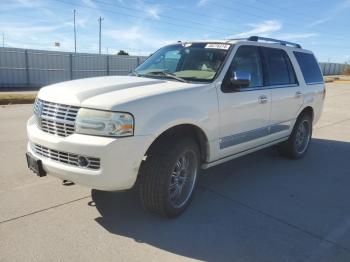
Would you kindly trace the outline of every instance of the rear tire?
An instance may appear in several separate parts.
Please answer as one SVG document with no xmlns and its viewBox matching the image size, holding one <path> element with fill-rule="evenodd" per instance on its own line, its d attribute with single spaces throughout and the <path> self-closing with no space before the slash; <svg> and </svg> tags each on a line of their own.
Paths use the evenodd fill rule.
<svg viewBox="0 0 350 262">
<path fill-rule="evenodd" d="M 139 176 L 139 189 L 141 201 L 144 207 L 151 212 L 170 218 L 178 216 L 185 210 L 192 200 L 193 194 L 196 188 L 198 178 L 200 159 L 199 149 L 197 144 L 193 139 L 186 137 L 171 137 L 156 144 L 147 155 L 147 159 L 142 163 Z"/>
<path fill-rule="evenodd" d="M 306 153 L 309 147 L 312 135 L 312 118 L 307 114 L 302 114 L 297 120 L 294 127 L 292 132 L 288 140 L 277 145 L 277 149 L 280 155 L 293 159 L 298 159 L 303 157 Z"/>
</svg>

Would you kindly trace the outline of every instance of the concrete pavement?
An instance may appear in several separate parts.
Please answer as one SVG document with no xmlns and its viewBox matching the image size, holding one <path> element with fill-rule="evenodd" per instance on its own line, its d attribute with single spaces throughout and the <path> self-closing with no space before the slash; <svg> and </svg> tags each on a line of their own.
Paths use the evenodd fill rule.
<svg viewBox="0 0 350 262">
<path fill-rule="evenodd" d="M 0 261 L 181 261 L 189 260 L 226 261 L 350 261 L 350 161 L 350 84 L 328 84 L 326 104 L 322 118 L 314 129 L 314 137 L 310 150 L 305 158 L 295 161 L 282 158 L 272 149 L 266 149 L 202 172 L 199 189 L 191 206 L 182 216 L 173 220 L 162 219 L 149 214 L 141 208 L 134 191 L 118 193 L 97 191 L 77 186 L 62 186 L 60 181 L 52 177 L 37 178 L 27 170 L 24 155 L 26 146 L 25 121 L 31 115 L 32 105 L 0 106 L 0 207 Z"/>
</svg>

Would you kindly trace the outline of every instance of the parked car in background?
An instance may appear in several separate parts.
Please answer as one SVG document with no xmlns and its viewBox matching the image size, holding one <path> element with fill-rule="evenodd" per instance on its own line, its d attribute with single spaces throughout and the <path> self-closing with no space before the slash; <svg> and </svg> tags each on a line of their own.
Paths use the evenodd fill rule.
<svg viewBox="0 0 350 262">
<path fill-rule="evenodd" d="M 34 114 L 29 120 L 27 126 L 29 140 L 27 158 L 29 168 L 40 176 L 51 175 L 96 189 L 112 191 L 129 189 L 136 185 L 139 189 L 141 202 L 148 210 L 167 217 L 175 217 L 183 212 L 192 199 L 197 183 L 200 169 L 214 166 L 269 146 L 276 145 L 281 155 L 295 159 L 303 157 L 309 148 L 313 126 L 320 117 L 325 97 L 325 86 L 320 68 L 312 52 L 302 49 L 299 44 L 254 36 L 246 39 L 233 40 L 177 42 L 159 49 L 128 76 L 108 76 L 69 81 L 41 88 L 34 106 Z"/>
</svg>

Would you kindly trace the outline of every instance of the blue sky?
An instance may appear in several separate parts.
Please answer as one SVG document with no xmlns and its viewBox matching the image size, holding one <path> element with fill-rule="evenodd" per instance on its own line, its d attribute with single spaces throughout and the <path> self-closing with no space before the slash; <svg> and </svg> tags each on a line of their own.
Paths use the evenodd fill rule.
<svg viewBox="0 0 350 262">
<path fill-rule="evenodd" d="M 176 1 L 142 0 L 129 1 L 125 0 L 0 0 L 0 31 L 5 37 L 5 46 L 40 49 L 74 51 L 73 28 L 73 9 L 76 9 L 77 39 L 77 52 L 98 52 L 98 17 L 103 17 L 102 28 L 102 52 L 116 53 L 120 48 L 132 54 L 149 54 L 165 44 L 180 40 L 211 39 L 218 39 L 256 35 L 278 38 L 298 42 L 305 48 L 313 50 L 320 61 L 342 62 L 350 61 L 350 0 L 296 0 L 292 1 L 252 0 L 180 0 Z M 55 47 L 54 42 L 60 42 L 61 47 Z"/>
</svg>

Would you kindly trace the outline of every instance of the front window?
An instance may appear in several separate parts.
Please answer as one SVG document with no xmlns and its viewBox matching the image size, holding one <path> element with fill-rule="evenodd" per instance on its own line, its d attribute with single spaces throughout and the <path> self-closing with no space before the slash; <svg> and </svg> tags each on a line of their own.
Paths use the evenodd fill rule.
<svg viewBox="0 0 350 262">
<path fill-rule="evenodd" d="M 180 81 L 211 82 L 216 76 L 222 66 L 231 46 L 230 44 L 216 43 L 180 43 L 178 44 L 166 46 L 162 48 L 155 53 L 135 70 L 134 73 L 140 76 L 166 78 L 172 78 Z"/>
</svg>

